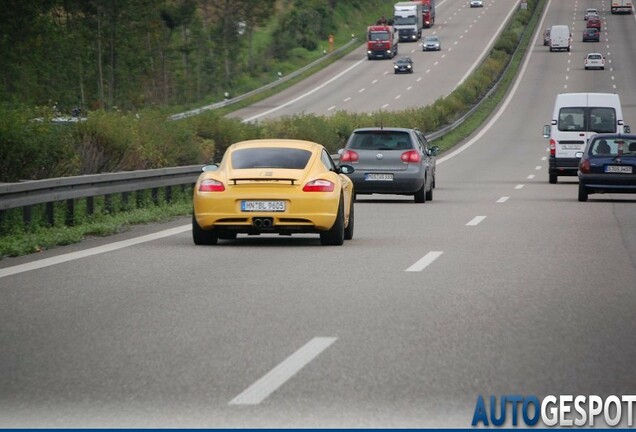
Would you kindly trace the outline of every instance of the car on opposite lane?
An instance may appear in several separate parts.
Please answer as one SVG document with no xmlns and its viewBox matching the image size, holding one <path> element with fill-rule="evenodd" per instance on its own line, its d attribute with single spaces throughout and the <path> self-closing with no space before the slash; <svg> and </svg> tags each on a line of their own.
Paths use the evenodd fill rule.
<svg viewBox="0 0 636 432">
<path fill-rule="evenodd" d="M 587 201 L 590 194 L 603 193 L 636 193 L 636 135 L 618 134 L 596 134 L 590 138 L 583 152 L 577 155 L 581 158 L 578 170 L 579 185 L 578 200 L 582 202 Z"/>
<path fill-rule="evenodd" d="M 411 58 L 409 57 L 401 57 L 394 62 L 394 72 L 395 74 L 402 73 L 413 73 L 413 62 Z"/>
<path fill-rule="evenodd" d="M 584 66 L 585 70 L 592 69 L 599 69 L 603 70 L 605 67 L 605 60 L 604 56 L 600 53 L 588 53 L 584 60 Z"/>
<path fill-rule="evenodd" d="M 441 41 L 438 35 L 429 35 L 424 38 L 424 40 L 422 44 L 422 50 L 425 51 L 440 51 L 441 49 Z"/>
<path fill-rule="evenodd" d="M 594 28 L 585 28 L 583 32 L 582 38 L 582 42 L 599 42 L 600 40 L 600 33 L 598 29 Z"/>
<path fill-rule="evenodd" d="M 351 164 L 356 170 L 352 173 L 348 174 L 353 182 L 356 195 L 365 194 L 387 194 L 412 195 L 416 203 L 423 203 L 433 198 L 433 189 L 435 188 L 436 158 L 438 147 L 430 145 L 422 133 L 416 129 L 391 127 L 356 128 L 350 136 L 344 149 L 340 150 L 340 163 Z"/>
<path fill-rule="evenodd" d="M 283 235 L 298 233 L 317 233 L 323 245 L 342 245 L 344 240 L 353 238 L 354 215 L 353 198 L 353 183 L 346 174 L 351 175 L 355 169 L 350 165 L 336 165 L 327 151 L 321 144 L 309 141 L 282 139 L 260 139 L 235 143 L 228 147 L 220 164 L 207 165 L 195 184 L 193 200 L 194 210 L 192 221 L 193 242 L 198 245 L 214 245 L 221 239 L 234 239 L 240 233 L 255 235 L 271 233 Z"/>
</svg>

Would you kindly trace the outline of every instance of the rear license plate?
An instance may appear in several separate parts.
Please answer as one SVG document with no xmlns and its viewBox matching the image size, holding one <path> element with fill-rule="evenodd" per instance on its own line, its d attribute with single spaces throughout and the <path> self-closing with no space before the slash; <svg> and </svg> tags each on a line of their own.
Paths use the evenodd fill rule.
<svg viewBox="0 0 636 432">
<path fill-rule="evenodd" d="M 606 166 L 605 168 L 605 172 L 608 173 L 617 173 L 632 174 L 633 172 L 633 167 L 631 166 Z"/>
<path fill-rule="evenodd" d="M 241 201 L 241 211 L 246 212 L 283 212 L 286 208 L 285 201 Z"/>
<path fill-rule="evenodd" d="M 368 181 L 393 181 L 393 174 L 387 173 L 369 173 L 365 175 L 365 180 Z"/>
<path fill-rule="evenodd" d="M 560 145 L 563 150 L 578 150 L 582 149 L 583 145 L 584 144 L 562 144 Z"/>
</svg>

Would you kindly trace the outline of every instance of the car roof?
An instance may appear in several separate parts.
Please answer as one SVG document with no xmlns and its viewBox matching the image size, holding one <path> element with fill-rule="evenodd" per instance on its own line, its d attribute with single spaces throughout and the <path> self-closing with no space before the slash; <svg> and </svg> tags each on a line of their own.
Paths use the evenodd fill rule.
<svg viewBox="0 0 636 432">
<path fill-rule="evenodd" d="M 602 54 L 600 53 L 595 52 L 593 53 L 589 53 L 587 54 L 588 58 L 590 56 L 601 56 L 602 58 Z"/>
<path fill-rule="evenodd" d="M 598 133 L 600 134 L 595 134 L 590 137 L 592 139 L 612 139 L 621 138 L 627 140 L 636 140 L 636 134 L 632 134 L 612 133 Z"/>
</svg>

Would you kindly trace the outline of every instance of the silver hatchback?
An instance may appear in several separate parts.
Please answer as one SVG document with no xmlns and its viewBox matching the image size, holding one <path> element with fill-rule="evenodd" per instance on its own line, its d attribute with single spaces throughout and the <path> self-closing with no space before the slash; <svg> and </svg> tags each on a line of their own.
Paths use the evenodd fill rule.
<svg viewBox="0 0 636 432">
<path fill-rule="evenodd" d="M 344 149 L 340 151 L 340 163 L 351 165 L 355 167 L 355 171 L 348 175 L 353 182 L 355 194 L 387 194 L 412 195 L 416 203 L 423 203 L 433 199 L 433 190 L 435 186 L 436 156 L 438 151 L 438 147 L 430 145 L 422 133 L 416 129 L 388 127 L 356 128 L 350 136 Z"/>
</svg>

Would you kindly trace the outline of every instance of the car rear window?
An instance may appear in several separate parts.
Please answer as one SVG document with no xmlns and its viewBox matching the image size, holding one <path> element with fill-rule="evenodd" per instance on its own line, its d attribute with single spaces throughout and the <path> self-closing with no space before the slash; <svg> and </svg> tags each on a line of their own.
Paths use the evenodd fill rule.
<svg viewBox="0 0 636 432">
<path fill-rule="evenodd" d="M 616 156 L 625 155 L 636 156 L 636 141 L 629 141 L 622 138 L 600 138 L 594 140 L 589 147 L 591 155 L 606 156 Z"/>
<path fill-rule="evenodd" d="M 232 167 L 236 169 L 269 168 L 296 169 L 304 169 L 306 166 L 311 156 L 311 152 L 303 149 L 272 147 L 264 147 L 262 148 L 250 148 L 240 149 L 233 152 L 231 157 Z"/>
<path fill-rule="evenodd" d="M 598 133 L 611 133 L 616 132 L 616 126 L 617 122 L 615 109 L 611 107 L 564 107 L 559 111 L 558 128 L 561 131 L 592 131 Z"/>
<path fill-rule="evenodd" d="M 412 149 L 413 147 L 410 136 L 408 132 L 394 131 L 364 131 L 354 133 L 349 142 L 347 147 L 351 149 L 366 150 L 397 150 Z"/>
</svg>

